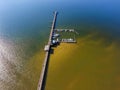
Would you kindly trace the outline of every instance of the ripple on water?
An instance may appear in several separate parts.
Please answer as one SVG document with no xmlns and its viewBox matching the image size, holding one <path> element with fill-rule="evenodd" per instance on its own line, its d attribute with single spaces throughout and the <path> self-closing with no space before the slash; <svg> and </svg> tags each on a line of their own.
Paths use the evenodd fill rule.
<svg viewBox="0 0 120 90">
<path fill-rule="evenodd" d="M 6 38 L 0 37 L 0 88 L 3 90 L 9 90 L 9 88 L 15 86 L 13 85 L 17 84 L 16 77 L 17 79 L 17 73 L 19 73 L 21 68 L 22 62 L 22 57 L 19 56 L 19 54 L 23 51 L 21 50 L 20 49 L 21 48 L 18 48 L 17 47 L 10 39 Z M 19 53 L 18 50 L 18 49 L 19 49 Z"/>
</svg>

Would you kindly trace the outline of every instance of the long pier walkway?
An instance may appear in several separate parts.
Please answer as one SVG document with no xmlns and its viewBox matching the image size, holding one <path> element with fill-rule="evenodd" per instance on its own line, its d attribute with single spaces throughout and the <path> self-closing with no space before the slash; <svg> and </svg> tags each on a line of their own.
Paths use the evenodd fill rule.
<svg viewBox="0 0 120 90">
<path fill-rule="evenodd" d="M 57 13 L 55 10 L 54 15 L 54 19 L 53 20 L 51 29 L 49 38 L 48 45 L 46 45 L 45 49 L 46 47 L 46 53 L 44 61 L 42 68 L 42 69 L 39 81 L 38 85 L 38 89 L 36 90 L 44 90 L 45 89 L 46 77 L 48 67 L 48 63 L 50 55 L 50 53 L 52 42 L 52 38 L 54 31 L 57 17 Z"/>
</svg>

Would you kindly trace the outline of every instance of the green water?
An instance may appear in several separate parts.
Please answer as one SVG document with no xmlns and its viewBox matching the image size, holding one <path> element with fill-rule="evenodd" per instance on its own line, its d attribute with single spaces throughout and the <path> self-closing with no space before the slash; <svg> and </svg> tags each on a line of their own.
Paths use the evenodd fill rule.
<svg viewBox="0 0 120 90">
<path fill-rule="evenodd" d="M 119 43 L 119 32 L 120 26 L 119 28 L 120 21 L 119 14 L 120 16 L 119 9 L 119 2 L 115 1 L 111 1 L 107 2 L 108 1 L 102 1 L 94 2 L 94 0 L 90 2 L 84 1 L 86 2 L 80 1 L 82 2 L 76 1 L 75 2 L 69 1 L 69 6 L 67 1 L 55 1 L 50 2 L 46 1 L 18 1 L 11 0 L 13 1 L 4 2 L 6 1 L 0 1 L 0 90 L 33 90 L 37 89 L 38 82 L 41 70 L 42 65 L 44 58 L 44 54 L 43 50 L 44 46 L 47 42 L 49 34 L 51 23 L 53 16 L 52 12 L 56 10 L 59 12 L 57 22 L 57 28 L 75 28 L 80 34 L 79 38 L 83 38 L 87 36 L 94 34 L 92 33 L 97 33 L 94 37 L 90 37 L 90 40 L 99 41 L 99 38 L 102 37 L 103 43 L 99 45 L 99 49 L 95 49 L 94 51 L 92 45 L 94 46 L 94 44 L 89 44 L 89 39 L 88 42 L 88 46 L 84 46 L 84 48 L 83 49 L 87 47 L 89 51 L 88 52 L 93 50 L 93 54 L 94 55 L 98 50 L 98 52 L 103 48 L 101 47 L 109 45 L 114 42 Z M 48 80 L 47 90 L 52 90 L 54 89 L 50 89 L 55 87 L 53 82 L 59 83 L 55 84 L 56 86 L 54 90 L 59 90 L 57 89 L 61 86 L 60 90 L 61 89 L 67 90 L 64 87 L 64 82 L 63 84 L 59 84 L 63 80 L 59 81 L 59 79 L 56 81 L 51 81 L 54 76 L 50 77 L 49 75 Z M 57 70 L 61 77 L 62 74 L 64 76 L 62 77 L 67 78 L 66 81 L 67 84 L 69 82 L 69 78 L 73 78 L 77 77 L 75 76 L 70 73 L 80 73 L 80 71 L 73 67 L 73 71 L 67 70 L 69 71 L 64 74 L 65 73 L 61 70 L 65 68 L 60 68 L 60 73 L 58 68 L 58 70 Z M 80 57 L 75 54 L 76 56 L 75 61 L 76 59 L 76 63 L 70 62 L 67 68 L 73 66 L 71 65 L 76 66 L 80 69 L 81 67 L 82 66 L 76 65 L 80 62 L 86 63 L 80 60 L 86 59 L 86 56 Z M 95 59 L 96 61 L 98 56 L 102 55 L 102 50 L 101 52 L 97 54 Z M 116 57 L 116 62 L 119 66 L 119 57 L 120 56 Z M 85 75 L 89 75 L 89 74 L 86 69 L 82 69 L 80 70 L 86 70 Z M 87 84 L 88 76 L 86 80 L 85 78 L 84 85 Z M 83 53 L 79 51 L 82 48 L 78 48 L 78 53 Z M 119 48 L 119 44 L 116 45 L 115 48 Z M 91 61 L 92 57 L 93 58 L 91 54 L 89 57 Z M 85 52 L 82 50 L 84 54 L 90 54 L 86 52 Z M 101 85 L 102 83 L 103 85 L 104 81 L 102 78 Z M 100 68 L 103 65 L 99 63 L 98 67 L 100 64 Z M 120 55 L 118 53 L 116 50 L 116 55 Z M 119 68 L 115 72 L 119 72 Z M 68 74 L 71 74 L 68 78 L 67 79 Z M 106 80 L 105 75 L 101 74 L 99 75 L 103 75 Z M 76 90 L 80 89 L 77 89 L 78 83 L 76 86 Z M 111 63 L 114 59 L 114 58 L 111 59 Z M 68 63 L 67 60 L 64 64 Z M 86 62 L 90 60 L 88 58 Z M 113 71 L 111 75 L 115 73 Z M 108 79 L 109 79 L 113 77 L 109 77 Z M 86 90 L 90 90 L 88 89 L 83 89 Z M 111 53 L 113 52 L 115 51 L 111 51 Z M 89 81 L 88 83 L 90 83 L 90 79 Z M 110 90 L 114 90 L 114 87 L 113 89 Z M 93 71 L 95 71 L 94 68 Z M 93 64 L 96 65 L 98 64 Z M 84 64 L 83 67 L 84 68 Z"/>
</svg>

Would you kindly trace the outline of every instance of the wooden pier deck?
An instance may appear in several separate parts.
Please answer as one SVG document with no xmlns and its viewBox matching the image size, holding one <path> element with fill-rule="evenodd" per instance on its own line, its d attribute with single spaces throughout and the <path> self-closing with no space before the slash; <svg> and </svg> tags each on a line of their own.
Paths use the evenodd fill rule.
<svg viewBox="0 0 120 90">
<path fill-rule="evenodd" d="M 42 69 L 39 81 L 38 85 L 38 89 L 36 90 L 44 90 L 45 88 L 46 77 L 48 66 L 48 64 L 50 53 L 52 41 L 52 37 L 55 27 L 57 17 L 57 13 L 55 10 L 54 15 L 54 17 L 51 28 L 49 39 L 47 47 L 48 50 L 46 50 L 46 53 L 43 65 L 42 64 Z"/>
</svg>

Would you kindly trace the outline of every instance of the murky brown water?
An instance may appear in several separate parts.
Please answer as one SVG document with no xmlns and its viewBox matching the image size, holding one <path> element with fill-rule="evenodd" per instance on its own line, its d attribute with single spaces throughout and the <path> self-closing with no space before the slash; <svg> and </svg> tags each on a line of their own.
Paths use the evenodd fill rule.
<svg viewBox="0 0 120 90">
<path fill-rule="evenodd" d="M 46 90 L 119 90 L 120 88 L 120 66 L 119 68 L 120 60 L 120 43 L 116 41 L 109 42 L 109 45 L 108 43 L 109 39 L 102 36 L 98 38 L 95 37 L 99 35 L 93 34 L 91 34 L 89 35 L 78 39 L 78 43 L 76 44 L 62 44 L 56 48 L 55 49 L 53 56 L 52 54 L 51 56 L 48 73 L 46 88 Z M 97 38 L 95 39 L 92 38 Z"/>
</svg>

